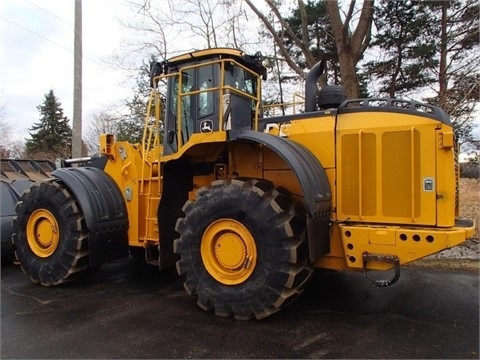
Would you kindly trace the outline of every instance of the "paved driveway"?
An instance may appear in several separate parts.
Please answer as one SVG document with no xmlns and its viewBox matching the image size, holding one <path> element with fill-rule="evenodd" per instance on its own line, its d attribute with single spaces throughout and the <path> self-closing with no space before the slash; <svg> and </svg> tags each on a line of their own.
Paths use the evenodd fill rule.
<svg viewBox="0 0 480 360">
<path fill-rule="evenodd" d="M 193 300 L 186 295 L 177 276 L 171 271 L 160 272 L 135 259 L 105 265 L 97 274 L 88 279 L 54 288 L 43 288 L 34 284 L 16 267 L 3 268 L 1 276 L 1 358 L 294 358 L 479 358 L 479 272 L 451 271 L 405 267 L 399 281 L 390 288 L 382 289 L 369 285 L 360 273 L 316 273 L 312 283 L 298 300 L 284 310 L 262 321 L 238 321 L 216 317 L 199 309 Z"/>
</svg>

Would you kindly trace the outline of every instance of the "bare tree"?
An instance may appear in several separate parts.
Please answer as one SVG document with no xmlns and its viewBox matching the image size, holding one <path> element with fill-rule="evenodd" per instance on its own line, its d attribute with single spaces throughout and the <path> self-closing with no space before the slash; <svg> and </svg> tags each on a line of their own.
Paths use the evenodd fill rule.
<svg viewBox="0 0 480 360">
<path fill-rule="evenodd" d="M 251 46 L 258 46 L 258 42 L 256 38 L 249 38 L 246 32 L 246 25 L 250 21 L 243 7 L 243 2 L 232 0 L 220 0 L 226 17 L 228 20 L 224 26 L 223 38 L 227 40 L 224 45 L 228 47 L 231 47 L 239 49 Z"/>
<path fill-rule="evenodd" d="M 176 54 L 196 49 L 220 47 L 230 47 L 243 48 L 248 42 L 247 37 L 242 28 L 242 24 L 246 24 L 245 12 L 242 3 L 234 0 L 184 0 L 180 1 L 170 0 L 156 2 L 149 0 L 131 0 L 127 3 L 132 10 L 132 15 L 129 21 L 122 23 L 126 28 L 133 31 L 136 40 L 126 42 L 122 52 L 113 59 L 118 66 L 123 66 L 126 61 L 139 53 L 145 58 L 153 54 L 159 59 L 166 59 Z"/>
<path fill-rule="evenodd" d="M 135 40 L 126 40 L 121 53 L 116 55 L 114 59 L 117 66 L 122 67 L 131 58 L 139 55 L 148 58 L 151 53 L 155 52 L 160 60 L 168 57 L 169 51 L 167 44 L 171 41 L 172 35 L 169 30 L 172 26 L 173 22 L 170 15 L 172 11 L 171 1 L 162 2 L 162 6 L 154 7 L 149 0 L 131 0 L 126 3 L 132 11 L 132 16 L 127 20 L 122 22 L 122 25 L 132 33 Z M 132 70 L 131 65 L 127 69 Z M 139 59 L 133 59 L 135 62 Z"/>
<path fill-rule="evenodd" d="M 177 19 L 177 24 L 195 34 L 206 42 L 206 47 L 209 48 L 219 47 L 223 34 L 224 25 L 228 23 L 228 19 L 217 15 L 221 11 L 219 2 L 214 0 L 205 0 L 201 1 L 195 0 L 185 0 L 180 3 L 178 2 L 171 4 L 175 4 L 174 13 Z"/>
<path fill-rule="evenodd" d="M 25 145 L 19 140 L 14 138 L 12 135 L 14 127 L 13 124 L 9 123 L 7 117 L 5 106 L 2 104 L 0 107 L 0 158 L 19 158 L 23 156 L 25 149 Z"/>
<path fill-rule="evenodd" d="M 89 153 L 97 153 L 99 149 L 99 139 L 101 134 L 116 134 L 116 124 L 120 117 L 115 115 L 110 112 L 106 111 L 99 111 L 101 112 L 96 112 L 91 115 L 92 120 L 89 125 L 84 135 L 83 140 L 87 148 Z"/>
<path fill-rule="evenodd" d="M 11 135 L 12 126 L 11 124 L 7 122 L 7 120 L 5 116 L 5 109 L 3 105 L 0 108 L 0 157 L 2 158 L 9 157 L 9 143 Z"/>
<path fill-rule="evenodd" d="M 302 28 L 304 36 L 300 39 L 285 20 L 276 4 L 273 0 L 264 0 L 280 25 L 280 29 L 277 29 L 267 15 L 266 15 L 250 0 L 244 0 L 245 2 L 258 17 L 262 22 L 277 44 L 279 53 L 285 60 L 291 69 L 301 77 L 305 77 L 305 71 L 298 65 L 289 52 L 283 40 L 284 38 L 283 34 L 287 32 L 296 45 L 302 50 L 306 60 L 307 65 L 310 69 L 318 60 L 314 58 L 308 47 L 308 38 L 306 26 L 307 20 L 305 11 L 300 11 L 302 15 Z M 298 0 L 298 5 L 300 9 L 304 9 L 305 6 L 302 0 Z"/>
</svg>

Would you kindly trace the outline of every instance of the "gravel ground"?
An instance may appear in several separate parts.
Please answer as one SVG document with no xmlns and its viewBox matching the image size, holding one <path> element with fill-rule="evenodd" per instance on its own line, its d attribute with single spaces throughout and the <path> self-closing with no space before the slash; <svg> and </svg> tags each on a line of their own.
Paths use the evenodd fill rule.
<svg viewBox="0 0 480 360">
<path fill-rule="evenodd" d="M 479 244 L 480 242 L 478 238 L 473 238 L 460 245 L 440 252 L 436 254 L 432 255 L 427 258 L 431 259 L 464 259 L 475 260 L 480 261 L 480 248 Z"/>
<path fill-rule="evenodd" d="M 409 265 L 410 266 L 430 267 L 466 270 L 480 271 L 480 240 L 477 238 L 472 238 L 460 245 L 440 252 L 416 261 Z"/>
</svg>

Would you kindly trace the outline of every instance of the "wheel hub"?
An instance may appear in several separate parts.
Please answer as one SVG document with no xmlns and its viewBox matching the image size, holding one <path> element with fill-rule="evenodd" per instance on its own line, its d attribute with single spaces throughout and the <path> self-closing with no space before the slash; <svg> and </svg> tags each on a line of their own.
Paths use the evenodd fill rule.
<svg viewBox="0 0 480 360">
<path fill-rule="evenodd" d="M 235 285 L 246 281 L 253 272 L 257 259 L 257 253 L 255 241 L 248 229 L 238 221 L 231 219 L 221 219 L 214 222 L 206 229 L 202 238 L 201 247 L 201 254 L 204 265 L 210 275 L 220 282 L 227 285 Z"/>
<path fill-rule="evenodd" d="M 27 240 L 30 247 L 34 254 L 40 257 L 45 258 L 53 254 L 58 246 L 60 237 L 58 228 L 58 224 L 53 214 L 49 211 L 45 209 L 38 209 L 33 212 L 29 218 L 27 225 Z"/>
<path fill-rule="evenodd" d="M 238 269 L 244 265 L 246 258 L 246 248 L 242 238 L 235 233 L 228 231 L 224 232 L 226 233 L 220 234 L 215 244 L 215 252 L 216 260 L 224 267 L 228 269 L 234 270 Z"/>
</svg>

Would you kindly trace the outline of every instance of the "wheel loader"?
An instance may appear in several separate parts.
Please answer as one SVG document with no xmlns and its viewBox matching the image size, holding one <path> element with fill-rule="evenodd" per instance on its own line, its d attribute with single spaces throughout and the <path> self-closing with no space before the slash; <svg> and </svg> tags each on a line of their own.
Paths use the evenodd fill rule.
<svg viewBox="0 0 480 360">
<path fill-rule="evenodd" d="M 142 143 L 117 142 L 112 134 L 101 134 L 99 153 L 83 159 L 59 159 L 51 175 L 34 183 L 23 192 L 15 208 L 12 239 L 15 254 L 23 269 L 35 283 L 50 286 L 76 279 L 115 259 L 139 256 L 160 269 L 175 266 L 182 278 L 187 293 L 195 297 L 200 308 L 225 317 L 232 316 L 237 319 L 264 318 L 280 310 L 301 294 L 315 269 L 363 272 L 374 286 L 386 287 L 398 280 L 402 265 L 460 244 L 474 234 L 474 220 L 459 218 L 459 175 L 457 146 L 450 118 L 438 107 L 414 101 L 384 98 L 347 99 L 341 87 L 331 85 L 318 90 L 317 83 L 324 67 L 321 61 L 307 73 L 302 103 L 289 115 L 267 116 L 273 112 L 262 103 L 261 85 L 267 74 L 260 54 L 249 55 L 238 49 L 218 48 L 187 53 L 151 65 L 151 92 Z"/>
</svg>

